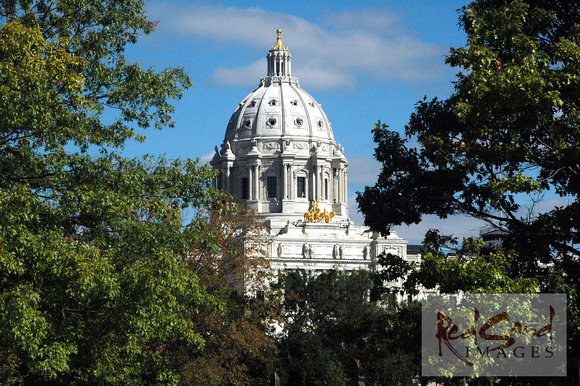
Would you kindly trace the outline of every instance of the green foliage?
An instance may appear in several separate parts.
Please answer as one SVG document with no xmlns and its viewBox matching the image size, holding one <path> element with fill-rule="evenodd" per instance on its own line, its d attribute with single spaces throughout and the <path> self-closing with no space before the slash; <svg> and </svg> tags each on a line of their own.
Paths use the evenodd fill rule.
<svg viewBox="0 0 580 386">
<path fill-rule="evenodd" d="M 198 220 L 187 229 L 190 239 L 197 240 L 191 245 L 186 264 L 200 279 L 201 283 L 210 294 L 225 304 L 225 312 L 200 314 L 195 317 L 195 330 L 204 331 L 209 335 L 203 350 L 184 358 L 185 363 L 181 381 L 188 384 L 219 385 L 235 385 L 266 384 L 273 371 L 271 367 L 275 354 L 275 343 L 271 335 L 272 324 L 279 316 L 279 297 L 267 287 L 274 278 L 267 259 L 268 239 L 263 221 L 245 208 L 227 200 L 215 200 L 210 211 L 198 215 Z"/>
<path fill-rule="evenodd" d="M 142 1 L 63 0 L 59 1 L 2 1 L 0 36 L 0 384 L 176 384 L 183 381 L 189 365 L 197 358 L 216 353 L 218 335 L 234 348 L 219 357 L 220 366 L 237 355 L 235 371 L 223 366 L 229 377 L 217 378 L 220 384 L 238 375 L 251 379 L 247 366 L 267 362 L 259 355 L 248 355 L 253 349 L 266 351 L 272 347 L 263 324 L 267 307 L 253 305 L 254 300 L 235 293 L 225 280 L 211 288 L 206 274 L 213 267 L 193 268 L 194 253 L 201 244 L 218 256 L 239 260 L 232 245 L 225 247 L 224 237 L 236 231 L 223 226 L 229 217 L 213 219 L 202 215 L 224 196 L 210 187 L 214 172 L 192 160 L 126 159 L 114 154 L 129 138 L 144 139 L 135 128 L 171 126 L 172 100 L 192 85 L 181 69 L 145 70 L 126 61 L 122 53 L 127 44 L 135 43 L 139 34 L 152 32 L 154 24 L 147 21 Z M 242 331 L 236 339 L 229 339 L 228 327 Z M 116 116 L 112 123 L 100 118 L 105 111 Z M 184 223 L 184 209 L 194 215 L 191 224 Z"/>
<path fill-rule="evenodd" d="M 279 283 L 284 290 L 283 332 L 279 345 L 279 371 L 284 384 L 301 385 L 349 385 L 358 379 L 359 373 L 365 376 L 367 385 L 411 384 L 413 377 L 418 375 L 421 352 L 416 349 L 420 346 L 420 305 L 416 304 L 396 310 L 389 311 L 379 303 L 369 301 L 373 287 L 372 273 L 366 271 L 347 272 L 330 271 L 311 278 L 304 272 L 291 272 L 282 277 Z M 355 360 L 360 360 L 361 369 L 357 370 Z"/>
<path fill-rule="evenodd" d="M 75 121 L 53 122 L 55 128 L 69 128 L 74 122 L 74 132 L 81 135 L 61 138 L 61 141 L 72 141 L 84 150 L 91 144 L 114 146 L 122 146 L 126 140 L 135 136 L 134 123 L 141 127 L 149 127 L 151 123 L 159 129 L 165 125 L 170 125 L 173 108 L 168 101 L 173 98 L 180 98 L 184 88 L 191 88 L 191 81 L 181 68 L 168 69 L 160 72 L 142 69 L 139 65 L 127 62 L 123 54 L 126 45 L 135 43 L 139 35 L 153 32 L 155 23 L 148 21 L 144 8 L 144 2 L 137 0 L 111 0 L 103 1 L 93 0 L 27 1 L 3 0 L 0 9 L 0 20 L 19 21 L 28 27 L 39 28 L 44 39 L 69 52 L 73 57 L 82 58 L 85 65 L 82 74 L 85 78 L 83 95 L 91 104 L 92 112 L 77 112 L 78 116 Z M 111 125 L 97 118 L 106 108 L 117 112 L 117 118 Z M 64 109 L 71 107 L 65 103 L 60 106 Z M 57 77 L 51 80 L 63 85 Z M 137 139 L 145 139 L 139 135 Z"/>
<path fill-rule="evenodd" d="M 516 272 L 510 272 L 517 263 L 518 256 L 509 251 L 485 248 L 481 240 L 464 239 L 462 249 L 451 250 L 457 242 L 447 236 L 440 236 L 437 231 L 429 231 L 425 237 L 420 266 L 414 266 L 400 259 L 387 259 L 383 256 L 379 257 L 379 261 L 383 268 L 376 274 L 383 286 L 393 288 L 389 283 L 395 279 L 404 278 L 400 291 L 404 293 L 418 294 L 420 289 L 436 289 L 442 293 L 455 293 L 462 291 L 469 293 L 535 293 L 538 288 L 539 279 L 520 277 Z M 545 275 L 548 270 L 546 269 L 537 275 Z M 397 276 L 393 275 L 395 271 Z"/>
<path fill-rule="evenodd" d="M 468 46 L 452 50 L 446 63 L 461 68 L 453 95 L 445 101 L 436 100 L 419 102 L 405 130 L 406 140 L 379 122 L 373 132 L 377 143 L 376 156 L 384 168 L 375 187 L 367 187 L 357 199 L 366 218 L 366 223 L 385 233 L 393 225 L 417 223 L 425 213 L 444 217 L 453 214 L 465 214 L 483 219 L 510 231 L 519 252 L 524 247 L 526 254 L 547 262 L 556 254 L 578 256 L 579 252 L 569 242 L 578 242 L 578 232 L 570 225 L 557 229 L 567 218 L 578 223 L 578 195 L 580 187 L 578 164 L 579 104 L 576 91 L 580 85 L 580 62 L 576 59 L 580 54 L 578 24 L 578 6 L 575 1 L 475 1 L 463 9 L 461 23 L 467 33 Z M 540 215 L 529 216 L 521 210 L 521 194 L 535 196 L 549 190 L 569 199 L 569 205 Z M 418 141 L 417 148 L 409 144 L 412 138 Z M 535 237 L 526 236 L 533 231 Z"/>
<path fill-rule="evenodd" d="M 125 219 L 126 212 L 106 213 L 110 218 L 100 215 L 102 228 L 122 224 L 118 227 L 74 234 L 57 220 L 61 214 L 37 198 L 28 186 L 20 185 L 11 190 L 4 190 L 0 199 L 0 215 L 3 223 L 0 229 L 1 263 L 0 326 L 2 333 L 0 351 L 17 357 L 15 371 L 24 382 L 52 379 L 56 383 L 76 379 L 91 382 L 101 379 L 109 382 L 140 383 L 149 377 L 156 379 L 164 372 L 175 377 L 176 366 L 171 361 L 169 346 L 201 350 L 205 340 L 193 327 L 194 314 L 201 312 L 219 312 L 220 303 L 205 293 L 194 273 L 180 262 L 185 256 L 179 247 L 181 225 L 161 216 L 149 227 L 138 219 Z M 48 213 L 51 209 L 57 213 L 54 217 Z"/>
<path fill-rule="evenodd" d="M 460 24 L 467 34 L 467 46 L 451 50 L 445 62 L 460 69 L 452 95 L 445 100 L 424 100 L 417 103 L 403 136 L 379 122 L 372 131 L 377 145 L 375 156 L 384 166 L 375 186 L 366 188 L 357 198 L 365 223 L 384 234 L 394 225 L 419 223 L 424 215 L 434 214 L 442 218 L 457 214 L 471 216 L 485 221 L 507 235 L 502 250 L 483 251 L 467 241 L 463 255 L 446 256 L 437 248 L 425 251 L 421 268 L 402 267 L 411 274 L 403 289 L 413 290 L 416 283 L 452 291 L 528 292 L 535 287 L 546 292 L 567 292 L 569 304 L 578 304 L 580 237 L 577 225 L 580 221 L 580 99 L 580 9 L 577 0 L 475 0 L 461 10 Z M 569 374 L 578 374 L 579 313 L 577 307 L 569 307 Z M 556 195 L 561 204 L 541 213 L 522 206 L 524 196 L 534 205 L 546 194 Z M 577 378 L 561 381 L 577 383 Z M 563 276 L 555 281 L 556 272 Z"/>
<path fill-rule="evenodd" d="M 434 214 L 443 218 L 457 213 L 484 220 L 506 234 L 502 250 L 483 250 L 475 243 L 466 241 L 460 254 L 447 255 L 439 247 L 447 241 L 436 234 L 427 235 L 421 268 L 406 267 L 395 261 L 385 261 L 389 266 L 388 272 L 406 271 L 410 276 L 401 289 L 413 292 L 419 284 L 444 291 L 495 292 L 527 292 L 536 290 L 568 293 L 568 313 L 568 375 L 561 383 L 577 384 L 579 339 L 578 320 L 579 257 L 580 189 L 580 99 L 580 9 L 577 1 L 528 0 L 476 0 L 461 10 L 460 24 L 467 34 L 467 46 L 451 50 L 445 62 L 460 69 L 453 94 L 446 100 L 424 100 L 418 103 L 403 136 L 379 122 L 373 131 L 377 145 L 375 156 L 384 165 L 376 186 L 366 188 L 357 198 L 366 224 L 386 234 L 393 225 L 418 223 L 425 214 Z M 522 206 L 522 197 L 528 196 L 534 204 L 546 193 L 560 195 L 562 204 L 540 214 Z"/>
</svg>

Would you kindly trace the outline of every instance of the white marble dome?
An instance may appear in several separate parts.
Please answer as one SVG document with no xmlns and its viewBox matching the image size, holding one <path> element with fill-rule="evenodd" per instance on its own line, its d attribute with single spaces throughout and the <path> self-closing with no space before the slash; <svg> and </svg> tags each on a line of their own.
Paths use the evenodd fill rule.
<svg viewBox="0 0 580 386">
<path fill-rule="evenodd" d="M 348 218 L 346 177 L 348 163 L 339 144 L 335 142 L 332 127 L 320 104 L 307 92 L 300 87 L 297 79 L 291 75 L 291 55 L 288 48 L 282 44 L 281 31 L 278 30 L 277 42 L 267 53 L 267 75 L 260 79 L 258 88 L 245 97 L 232 114 L 220 149 L 216 148 L 216 153 L 211 163 L 214 168 L 223 171 L 216 182 L 216 186 L 233 194 L 241 202 L 256 209 L 258 213 L 272 219 L 276 216 L 280 221 L 301 216 L 309 209 L 311 201 L 320 201 L 321 210 L 334 211 L 338 220 Z"/>
<path fill-rule="evenodd" d="M 241 140 L 259 137 L 310 138 L 323 140 L 327 142 L 334 142 L 334 137 L 331 125 L 320 104 L 308 93 L 300 87 L 296 78 L 289 76 L 269 76 L 261 79 L 259 87 L 247 96 L 239 105 L 229 121 L 225 136 L 225 141 Z"/>
</svg>

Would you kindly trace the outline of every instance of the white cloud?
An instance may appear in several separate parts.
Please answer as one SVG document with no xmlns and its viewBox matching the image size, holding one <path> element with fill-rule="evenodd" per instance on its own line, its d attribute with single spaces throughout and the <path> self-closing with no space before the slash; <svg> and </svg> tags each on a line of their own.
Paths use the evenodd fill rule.
<svg viewBox="0 0 580 386">
<path fill-rule="evenodd" d="M 431 229 L 438 229 L 442 235 L 451 235 L 457 238 L 460 243 L 464 237 L 478 237 L 480 229 L 486 225 L 483 221 L 465 216 L 451 216 L 446 219 L 441 219 L 434 215 L 426 215 L 419 224 L 395 226 L 392 230 L 396 232 L 398 236 L 406 240 L 411 244 L 422 244 L 426 232 Z M 364 225 L 364 216 L 358 210 L 358 205 L 356 202 L 356 196 L 348 196 L 349 216 L 356 226 Z"/>
<path fill-rule="evenodd" d="M 446 219 L 441 219 L 434 215 L 423 216 L 422 220 L 419 224 L 395 226 L 394 229 L 399 236 L 409 241 L 410 244 L 421 244 L 424 238 L 426 232 L 430 229 L 438 229 L 442 235 L 451 235 L 457 238 L 461 244 L 463 237 L 478 237 L 480 229 L 486 225 L 486 223 L 477 219 L 461 215 L 451 216 Z"/>
<path fill-rule="evenodd" d="M 379 9 L 364 9 L 356 11 L 350 11 L 348 10 L 327 15 L 323 19 L 326 24 L 336 29 L 345 30 L 366 30 L 370 27 L 375 31 L 390 31 L 400 29 L 403 16 L 395 13 Z"/>
<path fill-rule="evenodd" d="M 280 27 L 283 31 L 283 43 L 288 45 L 293 56 L 293 74 L 301 80 L 301 84 L 309 88 L 320 89 L 354 86 L 361 75 L 380 81 L 398 81 L 419 83 L 438 79 L 444 66 L 441 59 L 448 49 L 439 45 L 422 41 L 403 27 L 401 23 L 401 16 L 381 9 L 367 9 L 356 12 L 347 11 L 330 15 L 324 19 L 323 24 L 316 24 L 294 15 L 267 11 L 257 8 L 242 8 L 200 5 L 183 2 L 154 4 L 150 13 L 163 20 L 164 28 L 197 42 L 206 42 L 214 45 L 216 49 L 228 49 L 246 47 L 245 52 L 261 49 L 263 53 L 275 43 L 275 31 Z M 218 67 L 211 78 L 223 85 L 227 84 L 248 86 L 256 84 L 260 77 L 265 75 L 265 60 L 262 56 L 260 61 L 262 68 L 258 77 L 251 78 L 254 74 L 243 72 L 249 69 L 256 73 L 257 63 L 244 64 L 234 67 Z M 238 58 L 232 57 L 228 63 L 236 63 Z"/>
<path fill-rule="evenodd" d="M 349 163 L 348 170 L 348 183 L 350 187 L 364 185 L 373 186 L 376 182 L 381 169 L 381 164 L 371 156 L 361 156 L 348 159 Z"/>
<path fill-rule="evenodd" d="M 205 154 L 200 157 L 200 161 L 202 165 L 205 164 L 209 163 L 213 158 L 215 154 L 215 151 L 211 151 L 211 152 Z"/>
<path fill-rule="evenodd" d="M 265 63 L 262 61 L 257 61 L 247 66 L 234 68 L 218 67 L 214 72 L 210 80 L 210 81 L 220 85 L 245 86 L 251 85 L 257 87 L 259 79 L 264 76 L 265 68 Z"/>
<path fill-rule="evenodd" d="M 354 222 L 356 226 L 359 226 L 364 225 L 364 217 L 358 210 L 358 205 L 356 201 L 356 196 L 349 196 L 347 201 L 349 208 L 349 218 Z"/>
<path fill-rule="evenodd" d="M 438 229 L 442 235 L 451 235 L 457 238 L 460 243 L 464 237 L 479 237 L 480 230 L 488 224 L 481 220 L 462 215 L 449 216 L 447 219 L 441 219 L 434 215 L 425 215 L 419 224 L 397 226 L 393 228 L 399 236 L 405 239 L 411 244 L 421 244 L 427 231 L 431 229 Z M 535 213 L 542 213 L 553 209 L 557 206 L 567 205 L 568 201 L 566 198 L 554 197 L 539 202 L 535 208 Z M 364 217 L 361 213 L 357 213 L 358 206 L 356 202 L 356 196 L 352 196 L 348 198 L 349 210 L 349 215 L 356 225 L 363 225 L 364 221 Z M 522 210 L 520 215 L 525 216 L 524 210 Z"/>
<path fill-rule="evenodd" d="M 536 197 L 537 202 L 533 203 L 531 198 L 529 197 L 521 202 L 522 207 L 520 208 L 519 215 L 525 218 L 529 215 L 533 217 L 539 214 L 545 213 L 554 209 L 557 207 L 562 207 L 566 206 L 570 204 L 571 199 L 567 197 L 552 196 L 554 197 L 544 197 L 542 198 Z"/>
<path fill-rule="evenodd" d="M 354 87 L 356 84 L 356 78 L 353 73 L 340 68 L 336 68 L 312 61 L 308 61 L 304 63 L 294 66 L 293 71 L 294 74 L 299 74 L 298 78 L 301 85 L 308 85 L 309 88 L 314 88 L 320 90 L 334 89 L 340 87 Z"/>
</svg>

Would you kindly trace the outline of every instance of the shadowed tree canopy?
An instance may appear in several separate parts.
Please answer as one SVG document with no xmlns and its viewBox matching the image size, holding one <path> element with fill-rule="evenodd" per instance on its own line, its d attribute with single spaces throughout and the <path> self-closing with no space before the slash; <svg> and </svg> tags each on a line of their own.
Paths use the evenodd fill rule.
<svg viewBox="0 0 580 386">
<path fill-rule="evenodd" d="M 359 375 L 363 375 L 367 385 L 392 385 L 411 384 L 420 372 L 420 304 L 403 305 L 399 310 L 387 310 L 384 305 L 370 300 L 370 295 L 373 290 L 373 274 L 365 270 L 346 272 L 332 270 L 314 276 L 302 271 L 288 272 L 280 277 L 279 284 L 284 290 L 284 297 L 282 317 L 284 330 L 279 339 L 278 371 L 283 383 L 289 385 L 351 385 L 356 383 Z M 360 360 L 360 369 L 357 369 L 355 360 Z"/>
<path fill-rule="evenodd" d="M 445 62 L 459 70 L 453 94 L 445 100 L 434 99 L 419 101 L 402 135 L 380 122 L 374 127 L 375 155 L 383 167 L 375 186 L 365 188 L 356 198 L 367 225 L 386 234 L 393 225 L 419 223 L 424 215 L 433 214 L 442 218 L 457 214 L 479 218 L 505 233 L 504 252 L 493 253 L 478 251 L 478 262 L 493 265 L 478 273 L 470 258 L 450 260 L 438 252 L 424 262 L 419 273 L 411 277 L 430 287 L 440 285 L 452 290 L 486 291 L 503 283 L 500 287 L 525 290 L 533 282 L 542 291 L 568 293 L 569 376 L 561 382 L 578 383 L 578 289 L 580 282 L 580 235 L 578 227 L 580 221 L 580 4 L 571 0 L 476 0 L 460 10 L 460 25 L 467 34 L 466 47 L 452 49 Z M 488 281 L 484 274 L 495 271 L 506 275 L 499 281 Z M 483 275 L 480 287 L 474 280 L 456 280 L 474 274 Z"/>
<path fill-rule="evenodd" d="M 377 145 L 375 156 L 384 165 L 376 186 L 366 188 L 357 198 L 367 225 L 386 233 L 392 225 L 419 223 L 425 214 L 435 214 L 443 218 L 453 214 L 464 214 L 482 219 L 514 235 L 511 241 L 516 249 L 546 261 L 555 256 L 579 257 L 580 252 L 576 246 L 580 237 L 575 226 L 580 220 L 578 196 L 580 192 L 580 114 L 579 89 L 580 85 L 579 8 L 577 1 L 498 1 L 483 0 L 473 2 L 462 10 L 460 21 L 468 40 L 465 48 L 452 49 L 445 62 L 460 69 L 453 94 L 446 100 L 425 100 L 418 103 L 403 136 L 379 122 L 373 131 Z M 548 210 L 531 213 L 523 205 L 527 197 L 537 201 L 543 194 L 555 198 L 559 205 Z"/>
</svg>

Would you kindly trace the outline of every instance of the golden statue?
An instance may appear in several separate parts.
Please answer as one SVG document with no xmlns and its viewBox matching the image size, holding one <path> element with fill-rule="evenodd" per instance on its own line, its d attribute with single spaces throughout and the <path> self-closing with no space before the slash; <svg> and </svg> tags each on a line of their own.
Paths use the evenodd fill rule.
<svg viewBox="0 0 580 386">
<path fill-rule="evenodd" d="M 304 214 L 305 222 L 315 223 L 320 222 L 330 223 L 332 219 L 335 215 L 335 212 L 328 212 L 325 208 L 323 212 L 321 212 L 318 206 L 318 201 L 312 201 L 312 207 L 309 211 Z"/>
</svg>

